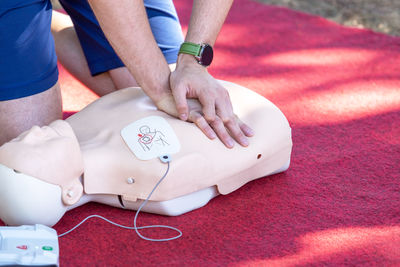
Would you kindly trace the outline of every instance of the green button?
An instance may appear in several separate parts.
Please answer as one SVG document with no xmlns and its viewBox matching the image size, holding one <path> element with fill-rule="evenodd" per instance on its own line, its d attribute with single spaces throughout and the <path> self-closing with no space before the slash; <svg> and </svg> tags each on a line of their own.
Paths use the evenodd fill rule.
<svg viewBox="0 0 400 267">
<path fill-rule="evenodd" d="M 54 249 L 50 246 L 43 246 L 42 249 L 46 251 L 51 251 Z"/>
</svg>

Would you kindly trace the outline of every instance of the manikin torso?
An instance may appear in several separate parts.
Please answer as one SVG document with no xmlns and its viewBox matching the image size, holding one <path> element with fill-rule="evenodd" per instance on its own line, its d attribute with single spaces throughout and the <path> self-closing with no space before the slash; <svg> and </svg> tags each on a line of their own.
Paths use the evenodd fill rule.
<svg viewBox="0 0 400 267">
<path fill-rule="evenodd" d="M 80 155 L 68 155 L 62 159 L 68 164 L 72 157 L 78 162 L 81 156 L 82 166 L 76 167 L 84 173 L 77 175 L 80 171 L 67 175 L 76 177 L 62 178 L 62 180 L 74 180 L 74 183 L 66 183 L 53 178 L 58 173 L 65 173 L 65 164 L 53 164 L 51 175 L 37 174 L 44 171 L 29 171 L 30 166 L 21 169 L 19 160 L 9 160 L 10 152 L 2 154 L 0 149 L 0 164 L 20 172 L 21 179 L 41 180 L 31 182 L 63 188 L 60 193 L 62 199 L 61 204 L 65 210 L 93 201 L 136 209 L 140 202 L 145 199 L 166 170 L 166 165 L 157 157 L 147 160 L 141 160 L 132 152 L 121 136 L 121 130 L 133 122 L 151 116 L 163 117 L 173 130 L 180 143 L 179 151 L 171 155 L 170 169 L 168 175 L 151 197 L 147 211 L 170 215 L 177 215 L 199 207 L 218 194 L 228 194 L 250 181 L 287 168 L 292 147 L 290 127 L 286 119 L 279 109 L 263 97 L 247 89 L 232 83 L 222 82 L 230 94 L 235 113 L 254 130 L 255 135 L 249 139 L 250 144 L 247 148 L 237 144 L 231 149 L 226 148 L 218 139 L 210 140 L 193 124 L 176 119 L 158 110 L 140 88 L 127 88 L 103 97 L 99 99 L 81 111 L 70 117 L 66 121 L 73 131 L 80 148 Z M 35 223 L 54 224 L 61 218 L 63 212 L 53 212 L 59 217 L 47 222 L 37 222 L 27 218 L 17 219 L 10 215 L 0 211 L 0 218 L 9 224 Z M 140 130 L 152 136 L 162 136 L 159 130 L 151 127 Z M 0 210 L 7 207 L 4 202 L 12 202 L 12 195 L 0 198 Z M 189 202 L 184 196 L 188 196 L 194 202 L 181 208 L 174 206 Z M 167 211 L 160 209 L 157 203 L 170 203 Z M 83 197 L 76 182 L 78 178 L 83 183 Z M 7 184 L 7 177 L 2 179 L 0 171 L 0 183 Z M 166 144 L 169 140 L 159 139 Z M 13 182 L 13 187 L 21 188 Z M 196 197 L 202 199 L 195 201 Z"/>
</svg>

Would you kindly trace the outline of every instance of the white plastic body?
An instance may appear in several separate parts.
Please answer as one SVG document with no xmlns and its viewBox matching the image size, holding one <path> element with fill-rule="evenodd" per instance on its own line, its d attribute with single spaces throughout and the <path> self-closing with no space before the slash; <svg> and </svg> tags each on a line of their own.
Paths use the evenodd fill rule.
<svg viewBox="0 0 400 267">
<path fill-rule="evenodd" d="M 12 266 L 16 265 L 29 266 L 58 266 L 59 258 L 59 252 L 58 237 L 56 232 L 54 229 L 41 225 L 37 224 L 29 226 L 27 225 L 16 227 L 0 227 L 0 266 Z"/>
<path fill-rule="evenodd" d="M 206 188 L 168 201 L 148 201 L 146 205 L 142 209 L 142 211 L 152 213 L 169 216 L 177 216 L 205 206 L 210 200 L 219 195 L 216 185 Z M 90 202 L 96 202 L 116 207 L 137 210 L 144 200 L 139 200 L 135 202 L 123 201 L 123 206 L 117 196 L 113 195 L 86 195 L 81 198 L 79 202 L 72 206 L 68 207 L 68 210 L 72 209 Z M 286 171 L 289 167 L 290 161 L 289 159 L 286 164 L 269 175 L 271 175 Z"/>
<path fill-rule="evenodd" d="M 171 200 L 163 201 L 148 201 L 146 205 L 141 210 L 145 212 L 169 216 L 177 216 L 204 206 L 213 198 L 219 195 L 219 194 L 215 186 L 212 186 L 187 195 L 182 196 Z M 124 201 L 121 203 L 117 196 L 113 195 L 84 195 L 79 202 L 72 206 L 68 207 L 68 210 L 72 209 L 90 202 L 97 202 L 115 207 L 133 210 L 137 210 L 144 200 L 139 200 L 134 202 Z"/>
<path fill-rule="evenodd" d="M 63 204 L 61 196 L 61 186 L 51 184 L 22 173 L 19 173 L 1 164 L 0 165 L 0 219 L 9 225 L 28 225 L 41 224 L 51 226 L 57 223 L 67 210 L 67 206 Z"/>
<path fill-rule="evenodd" d="M 9 225 L 33 224 L 37 223 L 52 226 L 59 221 L 66 211 L 90 202 L 97 202 L 116 207 L 137 210 L 144 200 L 139 200 L 135 202 L 124 201 L 122 204 L 116 195 L 106 195 L 96 194 L 90 195 L 84 194 L 82 198 L 75 204 L 68 207 L 63 204 L 61 200 L 61 190 L 59 186 L 53 185 L 27 175 L 16 173 L 12 170 L 0 164 L 0 204 L 0 218 Z M 218 191 L 215 186 L 213 186 L 167 201 L 150 201 L 143 207 L 142 211 L 169 216 L 177 216 L 204 206 L 212 199 L 219 195 Z M 287 170 L 291 161 L 289 159 L 286 164 L 269 175 L 275 174 Z M 21 192 L 18 194 L 11 193 L 16 191 Z"/>
</svg>

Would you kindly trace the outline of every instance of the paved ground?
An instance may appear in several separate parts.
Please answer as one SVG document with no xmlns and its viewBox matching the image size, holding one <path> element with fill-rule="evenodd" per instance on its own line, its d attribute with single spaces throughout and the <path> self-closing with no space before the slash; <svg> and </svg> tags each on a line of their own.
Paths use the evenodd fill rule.
<svg viewBox="0 0 400 267">
<path fill-rule="evenodd" d="M 376 31 L 398 36 L 400 36 L 400 0 L 257 0 L 268 4 L 284 6 L 305 12 L 319 15 L 345 25 L 372 29 Z"/>
</svg>

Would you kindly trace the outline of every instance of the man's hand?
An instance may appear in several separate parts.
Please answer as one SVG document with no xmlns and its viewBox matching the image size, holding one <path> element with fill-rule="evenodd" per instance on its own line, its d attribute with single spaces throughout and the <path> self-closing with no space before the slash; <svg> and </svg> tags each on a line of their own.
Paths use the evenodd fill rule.
<svg viewBox="0 0 400 267">
<path fill-rule="evenodd" d="M 247 138 L 253 135 L 252 129 L 244 123 L 234 114 L 228 91 L 215 80 L 207 71 L 204 67 L 198 64 L 192 56 L 181 54 L 175 71 L 171 73 L 170 80 L 170 85 L 180 119 L 184 120 L 188 119 L 193 122 L 211 139 L 218 137 L 229 148 L 234 147 L 234 139 L 243 146 L 248 146 L 249 143 Z M 201 108 L 191 109 L 188 105 L 188 98 L 198 99 L 201 104 Z"/>
<path fill-rule="evenodd" d="M 226 130 L 222 124 L 221 130 L 218 128 L 213 130 L 214 126 L 207 123 L 204 118 L 202 111 L 202 106 L 198 100 L 194 99 L 187 99 L 188 115 L 187 121 L 195 123 L 205 135 L 211 139 L 215 139 L 218 136 L 225 145 L 230 148 L 234 146 L 229 144 L 228 144 L 226 140 L 232 140 Z M 175 117 L 179 116 L 176 106 L 174 98 L 172 95 L 165 95 L 160 101 L 156 103 L 158 109 L 165 112 L 170 115 Z M 245 124 L 234 114 L 235 123 L 240 126 L 238 128 L 243 129 L 247 136 L 252 136 L 252 130 Z M 217 114 L 215 117 L 215 121 L 222 122 L 221 117 L 220 119 Z M 217 123 L 214 124 L 217 125 Z"/>
</svg>

